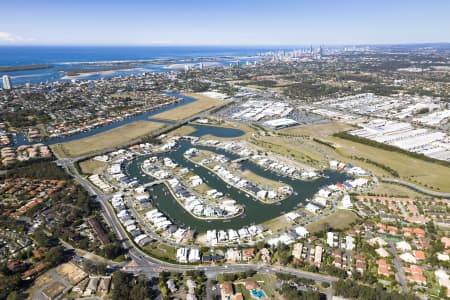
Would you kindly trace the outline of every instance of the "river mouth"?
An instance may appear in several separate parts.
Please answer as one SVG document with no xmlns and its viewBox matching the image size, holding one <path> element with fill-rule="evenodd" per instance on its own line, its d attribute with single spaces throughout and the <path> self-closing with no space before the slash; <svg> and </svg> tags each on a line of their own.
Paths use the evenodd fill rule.
<svg viewBox="0 0 450 300">
<path fill-rule="evenodd" d="M 247 195 L 235 187 L 228 185 L 221 179 L 207 169 L 188 160 L 183 155 L 185 151 L 192 147 L 211 151 L 223 155 L 232 160 L 239 158 L 240 156 L 215 147 L 192 144 L 189 140 L 181 139 L 177 147 L 171 151 L 160 155 L 168 157 L 181 166 L 193 171 L 207 182 L 210 187 L 223 193 L 244 207 L 244 214 L 228 220 L 203 220 L 195 218 L 186 211 L 172 196 L 165 185 L 155 185 L 150 192 L 153 197 L 155 206 L 176 224 L 185 228 L 190 228 L 200 232 L 211 230 L 237 229 L 259 224 L 289 212 L 307 204 L 309 199 L 323 187 L 329 185 L 343 182 L 350 178 L 347 174 L 329 170 L 324 172 L 324 176 L 311 181 L 306 181 L 287 177 L 266 169 L 249 160 L 242 162 L 242 166 L 260 176 L 292 186 L 294 192 L 287 198 L 277 203 L 270 204 L 264 203 Z M 199 137 L 207 134 L 217 136 L 234 137 L 244 134 L 238 129 L 196 125 L 197 130 L 193 135 Z M 155 180 L 149 176 L 145 176 L 141 171 L 141 165 L 149 156 L 140 156 L 127 164 L 126 171 L 130 178 L 136 178 L 141 185 Z"/>
</svg>

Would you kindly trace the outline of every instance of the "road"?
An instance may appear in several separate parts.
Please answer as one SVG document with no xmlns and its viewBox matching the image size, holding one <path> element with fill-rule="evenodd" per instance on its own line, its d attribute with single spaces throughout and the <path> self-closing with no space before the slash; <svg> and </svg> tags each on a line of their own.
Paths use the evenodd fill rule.
<svg viewBox="0 0 450 300">
<path fill-rule="evenodd" d="M 384 182 L 397 184 L 405 186 L 422 193 L 425 194 L 441 198 L 450 198 L 450 193 L 438 192 L 430 190 L 410 182 L 399 179 L 391 178 L 382 178 L 381 181 Z"/>
<path fill-rule="evenodd" d="M 391 252 L 393 256 L 393 260 L 395 267 L 397 271 L 397 276 L 402 289 L 404 293 L 408 293 L 408 287 L 406 281 L 404 272 L 403 267 L 399 259 L 395 246 L 394 242 L 388 240 L 388 243 L 390 247 L 390 252 Z"/>
<path fill-rule="evenodd" d="M 70 159 L 57 161 L 67 172 L 73 176 L 75 180 L 81 184 L 91 195 L 96 196 L 102 207 L 102 212 L 106 222 L 112 229 L 121 243 L 124 249 L 128 250 L 128 255 L 136 262 L 136 266 L 125 266 L 122 270 L 136 274 L 145 274 L 148 278 L 157 277 L 161 271 L 180 272 L 190 270 L 197 270 L 204 271 L 209 278 L 215 278 L 218 274 L 226 272 L 239 272 L 252 269 L 262 272 L 272 273 L 277 272 L 294 275 L 300 277 L 310 279 L 319 282 L 324 282 L 331 283 L 337 281 L 339 278 L 280 266 L 274 266 L 250 264 L 235 264 L 222 266 L 206 265 L 208 266 L 198 265 L 182 265 L 169 263 L 150 256 L 135 245 L 125 231 L 117 217 L 109 201 L 110 196 L 106 195 L 94 187 L 84 178 L 80 175 Z M 331 289 L 328 294 L 332 294 Z"/>
</svg>

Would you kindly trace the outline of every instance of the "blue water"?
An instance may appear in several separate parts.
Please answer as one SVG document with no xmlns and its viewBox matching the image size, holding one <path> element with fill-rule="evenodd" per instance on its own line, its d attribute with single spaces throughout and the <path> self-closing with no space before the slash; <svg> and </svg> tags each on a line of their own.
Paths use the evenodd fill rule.
<svg viewBox="0 0 450 300">
<path fill-rule="evenodd" d="M 170 124 L 174 124 L 176 122 L 167 120 L 155 118 L 152 118 L 152 116 L 196 101 L 195 99 L 178 93 L 167 93 L 168 95 L 183 99 L 184 101 L 170 105 L 148 112 L 140 114 L 112 123 L 89 130 L 89 131 L 77 133 L 72 135 L 53 138 L 46 141 L 42 141 L 43 144 L 50 145 L 72 141 L 87 137 L 107 131 L 136 121 L 147 121 Z M 218 127 L 206 125 L 192 125 L 197 130 L 191 134 L 192 136 L 199 137 L 210 134 L 218 137 L 229 138 L 242 136 L 245 133 L 241 130 L 233 128 Z M 27 145 L 37 143 L 35 142 L 30 143 L 23 133 L 15 135 L 14 140 L 14 146 Z"/>
<path fill-rule="evenodd" d="M 253 61 L 255 54 L 277 49 L 258 47 L 215 47 L 209 46 L 179 47 L 69 47 L 41 46 L 37 47 L 31 46 L 0 46 L 0 66 L 17 66 L 37 64 L 52 64 L 51 68 L 47 69 L 9 72 L 0 74 L 1 75 L 7 74 L 11 77 L 13 86 L 22 85 L 26 83 L 35 83 L 60 81 L 65 74 L 59 70 L 82 68 L 88 67 L 79 63 L 98 62 L 174 59 L 180 61 L 192 58 L 194 63 L 207 62 L 212 58 L 219 63 L 224 64 L 235 62 L 239 59 Z M 154 63 L 141 63 L 131 71 L 117 71 L 110 75 L 93 75 L 82 79 L 94 79 L 105 78 L 120 75 L 130 75 L 145 72 L 159 72 L 168 71 L 162 64 Z"/>
<path fill-rule="evenodd" d="M 136 115 L 125 119 L 92 129 L 88 131 L 84 132 L 77 133 L 72 135 L 55 138 L 50 139 L 42 142 L 43 144 L 50 145 L 72 141 L 87 137 L 107 131 L 136 121 L 149 121 L 163 123 L 173 124 L 174 122 L 166 120 L 150 118 L 155 115 L 171 109 L 191 103 L 197 100 L 193 98 L 189 97 L 176 93 L 166 93 L 169 95 L 180 98 L 184 101 L 170 105 L 148 112 Z M 35 142 L 31 143 L 28 141 L 24 134 L 17 134 L 14 139 L 14 146 L 34 144 Z M 202 131 L 199 127 L 197 131 Z"/>
<path fill-rule="evenodd" d="M 284 200 L 275 204 L 264 203 L 252 197 L 248 197 L 237 188 L 227 184 L 204 167 L 194 163 L 184 157 L 185 151 L 194 146 L 189 140 L 181 140 L 175 149 L 158 155 L 170 158 L 181 167 L 192 170 L 206 182 L 211 189 L 219 190 L 245 207 L 245 213 L 228 221 L 218 220 L 210 220 L 206 222 L 191 215 L 172 197 L 165 185 L 159 185 L 153 186 L 151 191 L 154 203 L 166 216 L 176 224 L 185 228 L 190 228 L 202 232 L 212 229 L 222 230 L 231 229 L 237 229 L 255 224 L 259 224 L 284 214 L 306 204 L 307 199 L 311 199 L 318 190 L 324 186 L 345 181 L 350 178 L 347 174 L 329 170 L 324 172 L 325 176 L 311 181 L 305 181 L 283 176 L 265 168 L 250 160 L 240 162 L 243 168 L 275 182 L 282 182 L 292 187 L 294 192 Z M 156 179 L 146 175 L 141 171 L 141 164 L 151 155 L 143 155 L 129 162 L 125 168 L 129 178 L 135 178 L 142 186 Z M 235 128 L 221 128 L 213 126 L 198 125 L 203 130 L 197 133 L 218 136 L 239 136 L 245 133 Z M 217 148 L 195 144 L 196 148 L 223 155 L 230 160 L 240 159 L 240 155 Z"/>
<path fill-rule="evenodd" d="M 265 293 L 261 290 L 251 290 L 252 295 L 258 298 L 261 298 L 265 296 Z"/>
<path fill-rule="evenodd" d="M 206 125 L 194 125 L 190 124 L 197 130 L 191 134 L 190 133 L 191 136 L 200 137 L 210 134 L 216 136 L 216 137 L 227 138 L 233 138 L 238 137 L 244 135 L 245 132 L 241 130 L 233 128 L 221 127 L 212 126 Z"/>
</svg>

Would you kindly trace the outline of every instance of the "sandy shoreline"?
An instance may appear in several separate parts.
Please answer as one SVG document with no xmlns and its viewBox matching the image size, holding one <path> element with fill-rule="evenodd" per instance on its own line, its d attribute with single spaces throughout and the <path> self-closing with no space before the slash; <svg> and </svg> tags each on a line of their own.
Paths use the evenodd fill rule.
<svg viewBox="0 0 450 300">
<path fill-rule="evenodd" d="M 95 75 L 106 76 L 112 75 L 117 72 L 130 71 L 137 70 L 135 69 L 117 69 L 117 70 L 97 71 L 81 73 L 77 75 L 66 75 L 61 78 L 61 79 L 66 80 L 81 79 Z"/>
<path fill-rule="evenodd" d="M 198 67 L 200 66 L 200 62 L 196 63 L 184 63 L 186 64 L 181 63 L 177 63 L 171 64 L 164 66 L 164 68 L 169 69 L 184 69 L 186 65 L 190 67 L 188 68 L 193 68 Z M 205 67 L 211 67 L 220 65 L 220 63 L 216 62 L 202 62 L 204 68 Z"/>
</svg>

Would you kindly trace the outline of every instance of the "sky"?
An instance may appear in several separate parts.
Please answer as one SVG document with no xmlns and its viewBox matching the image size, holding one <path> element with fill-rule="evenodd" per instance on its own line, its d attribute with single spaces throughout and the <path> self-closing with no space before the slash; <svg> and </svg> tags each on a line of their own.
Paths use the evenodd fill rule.
<svg viewBox="0 0 450 300">
<path fill-rule="evenodd" d="M 408 43 L 450 42 L 450 0 L 276 0 L 272 1 L 262 0 L 124 0 L 120 1 L 110 0 L 8 0 L 3 0 L 0 4 L 0 45 L 128 45 L 132 46 L 147 45 L 289 45 L 395 44 Z"/>
</svg>

